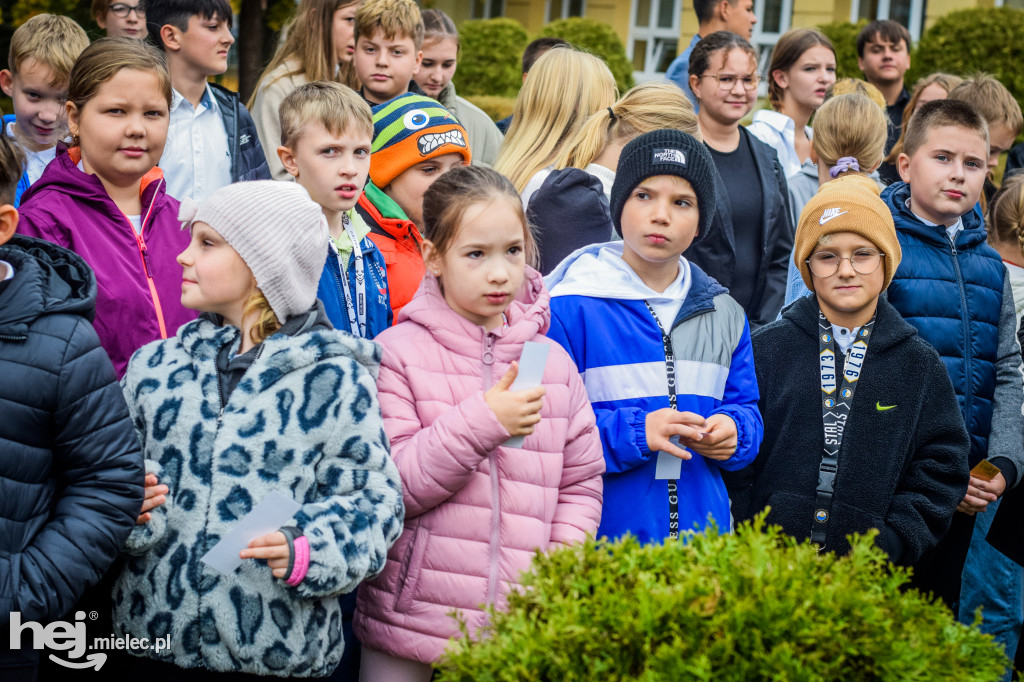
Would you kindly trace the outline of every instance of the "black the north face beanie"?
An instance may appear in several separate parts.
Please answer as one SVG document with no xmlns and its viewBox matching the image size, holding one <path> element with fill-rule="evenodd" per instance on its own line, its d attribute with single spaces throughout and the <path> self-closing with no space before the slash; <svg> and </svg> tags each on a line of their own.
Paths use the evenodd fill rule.
<svg viewBox="0 0 1024 682">
<path fill-rule="evenodd" d="M 698 238 L 707 234 L 717 205 L 717 194 L 715 176 L 717 172 L 710 154 L 702 143 L 687 133 L 672 129 L 663 129 L 644 134 L 630 141 L 621 152 L 615 179 L 611 190 L 610 205 L 612 219 L 615 230 L 621 235 L 621 217 L 624 204 L 635 187 L 648 178 L 660 175 L 671 175 L 680 177 L 688 181 L 696 193 L 700 215 L 698 226 Z"/>
</svg>

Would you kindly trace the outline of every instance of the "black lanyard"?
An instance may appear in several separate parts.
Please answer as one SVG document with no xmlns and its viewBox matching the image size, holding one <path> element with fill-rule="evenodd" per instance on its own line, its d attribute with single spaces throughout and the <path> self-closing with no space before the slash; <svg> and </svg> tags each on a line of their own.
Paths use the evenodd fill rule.
<svg viewBox="0 0 1024 682">
<path fill-rule="evenodd" d="M 824 436 L 824 450 L 819 469 L 819 479 L 816 491 L 815 511 L 810 541 L 818 545 L 819 551 L 825 548 L 827 526 L 830 515 L 838 463 L 838 456 L 858 381 L 863 370 L 870 335 L 875 321 L 874 317 L 860 329 L 855 340 L 846 353 L 842 381 L 837 395 L 836 355 L 833 349 L 833 340 L 832 326 L 819 309 L 819 360 L 822 400 Z"/>
<path fill-rule="evenodd" d="M 677 409 L 676 381 L 674 355 L 670 337 L 666 334 L 653 308 L 645 301 L 646 306 L 656 322 L 662 337 L 665 357 L 669 402 L 671 409 Z M 669 539 L 679 539 L 678 480 L 670 478 L 667 482 L 668 490 L 669 514 Z"/>
</svg>

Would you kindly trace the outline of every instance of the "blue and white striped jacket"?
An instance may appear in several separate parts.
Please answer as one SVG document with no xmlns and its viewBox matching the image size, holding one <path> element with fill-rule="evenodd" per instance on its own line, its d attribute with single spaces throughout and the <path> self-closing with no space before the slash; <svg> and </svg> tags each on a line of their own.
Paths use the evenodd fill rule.
<svg viewBox="0 0 1024 682">
<path fill-rule="evenodd" d="M 582 376 L 596 415 L 606 461 L 603 517 L 598 533 L 613 539 L 629 532 L 644 542 L 660 542 L 669 535 L 668 480 L 654 478 L 658 456 L 647 448 L 645 426 L 647 413 L 669 407 L 665 350 L 659 325 L 645 304 L 651 292 L 621 258 L 621 241 L 581 248 L 569 257 L 545 279 L 551 294 L 552 321 L 548 335 L 567 349 Z M 678 501 L 680 530 L 703 529 L 712 518 L 721 530 L 731 528 L 729 501 L 719 469 L 740 470 L 756 457 L 763 435 L 763 423 L 757 406 L 758 394 L 749 329 L 743 310 L 714 279 L 681 257 L 680 265 L 689 271 L 687 292 L 669 332 L 676 364 L 677 408 L 707 417 L 718 412 L 729 415 L 737 424 L 738 442 L 736 453 L 723 463 L 697 455 L 682 463 Z"/>
</svg>

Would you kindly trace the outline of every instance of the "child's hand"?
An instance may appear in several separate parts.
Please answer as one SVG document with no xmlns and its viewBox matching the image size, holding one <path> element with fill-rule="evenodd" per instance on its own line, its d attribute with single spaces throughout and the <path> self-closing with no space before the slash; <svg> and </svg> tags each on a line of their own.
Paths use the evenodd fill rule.
<svg viewBox="0 0 1024 682">
<path fill-rule="evenodd" d="M 281 531 L 274 532 L 257 538 L 250 542 L 247 549 L 243 549 L 240 553 L 241 559 L 266 559 L 274 577 L 279 579 L 283 579 L 288 568 L 290 553 L 289 545 L 285 536 Z"/>
<path fill-rule="evenodd" d="M 140 525 L 148 522 L 152 517 L 150 511 L 155 508 L 165 503 L 167 494 L 169 490 L 168 486 L 159 484 L 156 474 L 150 473 L 145 475 L 144 484 L 144 499 L 140 514 L 137 518 L 136 525 Z"/>
<path fill-rule="evenodd" d="M 546 391 L 543 386 L 515 392 L 509 390 L 518 373 L 518 362 L 514 361 L 495 386 L 485 392 L 484 397 L 487 404 L 511 436 L 525 436 L 533 433 L 535 426 L 541 419 L 540 413 Z"/>
<path fill-rule="evenodd" d="M 651 452 L 662 451 L 684 460 L 689 460 L 692 455 L 679 446 L 668 440 L 673 436 L 679 436 L 689 444 L 698 442 L 702 440 L 702 432 L 706 430 L 706 422 L 704 418 L 697 414 L 690 412 L 680 412 L 671 408 L 664 408 L 648 413 L 645 422 L 645 429 L 648 448 Z"/>
<path fill-rule="evenodd" d="M 1006 489 L 1006 480 L 1000 472 L 990 481 L 986 481 L 974 477 L 970 478 L 967 492 L 962 502 L 958 505 L 957 510 L 972 515 L 986 511 L 988 504 L 995 501 Z"/>
<path fill-rule="evenodd" d="M 688 439 L 681 439 L 684 445 L 694 451 L 708 458 L 720 461 L 728 460 L 736 451 L 738 436 L 736 424 L 733 419 L 725 414 L 718 413 L 706 418 L 703 436 L 699 441 L 692 441 Z"/>
</svg>

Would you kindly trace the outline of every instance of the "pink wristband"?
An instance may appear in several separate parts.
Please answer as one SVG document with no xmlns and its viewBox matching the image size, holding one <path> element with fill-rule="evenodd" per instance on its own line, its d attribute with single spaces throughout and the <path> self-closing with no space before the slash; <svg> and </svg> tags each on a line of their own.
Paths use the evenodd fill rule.
<svg viewBox="0 0 1024 682">
<path fill-rule="evenodd" d="M 295 554 L 293 568 L 290 576 L 286 579 L 286 583 L 292 586 L 297 586 L 305 577 L 308 571 L 310 555 L 308 540 L 304 535 L 294 539 L 293 546 Z"/>
</svg>

